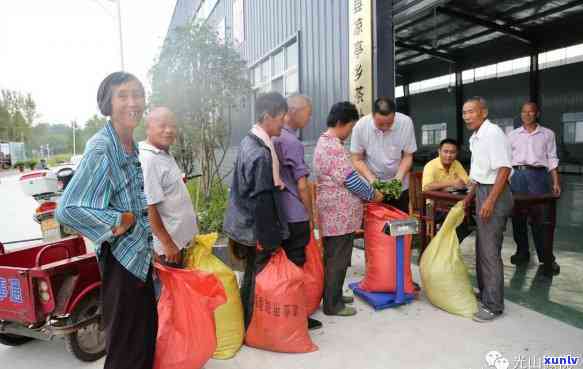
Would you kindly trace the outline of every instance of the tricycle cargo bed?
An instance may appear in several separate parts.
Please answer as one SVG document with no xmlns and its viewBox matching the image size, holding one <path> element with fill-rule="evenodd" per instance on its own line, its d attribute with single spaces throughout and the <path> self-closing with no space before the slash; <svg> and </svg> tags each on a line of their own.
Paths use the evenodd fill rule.
<svg viewBox="0 0 583 369">
<path fill-rule="evenodd" d="M 1 271 L 4 267 L 10 267 L 24 269 L 38 268 L 45 264 L 81 255 L 86 254 L 86 247 L 82 238 L 77 237 L 68 238 L 48 243 L 43 243 L 35 246 L 4 253 L 0 250 L 0 277 Z"/>
<path fill-rule="evenodd" d="M 99 287 L 100 279 L 97 261 L 94 253 L 87 254 L 85 243 L 81 237 L 73 237 L 12 252 L 0 254 L 0 321 L 15 322 L 31 326 L 44 324 L 48 318 L 59 316 L 66 316 L 77 303 L 89 292 Z"/>
</svg>

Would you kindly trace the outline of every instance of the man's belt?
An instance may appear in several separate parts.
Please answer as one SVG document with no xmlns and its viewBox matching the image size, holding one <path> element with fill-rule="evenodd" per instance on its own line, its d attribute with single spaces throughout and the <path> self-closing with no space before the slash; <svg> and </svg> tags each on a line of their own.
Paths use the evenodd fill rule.
<svg viewBox="0 0 583 369">
<path fill-rule="evenodd" d="M 534 170 L 545 171 L 548 169 L 544 166 L 540 166 L 522 165 L 517 165 L 512 167 L 515 170 Z"/>
</svg>

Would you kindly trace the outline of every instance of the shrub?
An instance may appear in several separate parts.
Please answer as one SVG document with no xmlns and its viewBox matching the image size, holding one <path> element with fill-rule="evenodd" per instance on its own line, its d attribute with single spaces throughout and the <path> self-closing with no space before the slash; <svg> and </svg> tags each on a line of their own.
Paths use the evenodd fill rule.
<svg viewBox="0 0 583 369">
<path fill-rule="evenodd" d="M 228 198 L 228 189 L 221 181 L 215 181 L 211 187 L 210 195 L 206 198 L 200 193 L 198 193 L 198 207 L 197 204 L 197 190 L 199 187 L 199 179 L 195 180 L 191 180 L 187 185 L 194 206 L 197 214 L 199 231 L 202 234 L 217 232 L 220 234 L 222 231 L 224 215 L 226 210 Z"/>
</svg>

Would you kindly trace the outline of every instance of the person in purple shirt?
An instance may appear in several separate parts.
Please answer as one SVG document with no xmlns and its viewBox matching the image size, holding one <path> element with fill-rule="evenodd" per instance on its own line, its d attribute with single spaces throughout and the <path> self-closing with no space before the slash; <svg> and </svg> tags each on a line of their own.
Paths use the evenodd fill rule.
<svg viewBox="0 0 583 369">
<path fill-rule="evenodd" d="M 528 102 L 522 105 L 521 114 L 522 126 L 509 133 L 508 137 L 511 145 L 513 173 L 510 181 L 512 193 L 539 195 L 552 193 L 560 196 L 561 189 L 558 171 L 558 159 L 554 132 L 538 124 L 539 111 L 538 106 L 532 102 Z M 511 257 L 511 263 L 517 265 L 528 264 L 530 258 L 527 229 L 527 217 L 514 215 L 512 219 L 514 239 L 517 245 L 516 253 Z M 532 207 L 529 219 L 535 247 L 539 261 L 543 262 L 544 229 L 541 225 L 547 215 L 545 210 L 540 207 Z M 551 269 L 555 275 L 561 270 L 553 255 Z"/>
<path fill-rule="evenodd" d="M 312 207 L 308 184 L 309 169 L 304 160 L 304 146 L 298 138 L 298 130 L 305 128 L 310 121 L 312 113 L 312 105 L 311 100 L 308 96 L 296 94 L 287 98 L 288 111 L 284 119 L 285 124 L 280 136 L 273 139 L 274 145 L 280 164 L 280 174 L 285 187 L 280 193 L 283 210 L 288 219 L 288 226 L 290 234 L 289 238 L 283 241 L 282 246 L 289 260 L 298 266 L 303 268 L 306 258 L 305 249 L 310 240 L 312 217 Z M 317 329 L 323 327 L 320 321 L 308 317 L 308 329 Z"/>
</svg>

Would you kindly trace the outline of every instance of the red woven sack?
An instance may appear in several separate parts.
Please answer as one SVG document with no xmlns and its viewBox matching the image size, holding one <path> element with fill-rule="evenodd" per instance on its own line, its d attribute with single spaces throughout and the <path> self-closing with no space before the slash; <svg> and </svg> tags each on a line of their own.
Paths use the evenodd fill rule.
<svg viewBox="0 0 583 369">
<path fill-rule="evenodd" d="M 324 268 L 322 254 L 322 249 L 319 242 L 314 237 L 313 231 L 309 243 L 306 247 L 306 260 L 303 267 L 304 275 L 304 286 L 306 298 L 306 306 L 308 315 L 313 314 L 319 307 L 323 295 L 324 283 Z"/>
<path fill-rule="evenodd" d="M 317 347 L 313 343 L 308 333 L 306 302 L 303 271 L 287 259 L 283 250 L 278 249 L 261 272 L 256 276 L 253 313 L 250 324 L 246 333 L 245 344 L 252 347 L 278 352 L 296 353 L 317 351 Z"/>
<path fill-rule="evenodd" d="M 217 345 L 214 317 L 214 310 L 228 300 L 220 280 L 212 274 L 198 271 L 171 268 L 156 264 L 156 268 L 163 287 L 158 306 L 158 331 L 155 356 L 154 369 L 200 369 L 212 357 Z"/>
<path fill-rule="evenodd" d="M 366 205 L 365 216 L 365 223 L 364 232 L 366 264 L 365 276 L 358 287 L 369 292 L 385 292 L 394 293 L 396 289 L 396 238 L 388 235 L 383 232 L 383 228 L 388 221 L 395 220 L 399 220 L 408 218 L 407 214 L 391 206 L 371 203 Z M 406 293 L 414 293 L 411 270 L 410 266 L 411 262 L 411 235 L 406 235 L 404 245 L 404 281 Z"/>
</svg>

